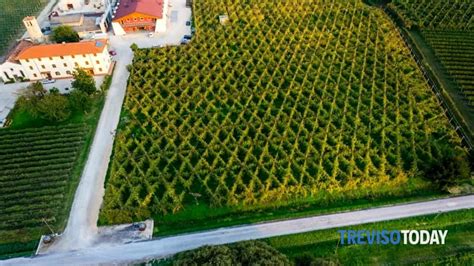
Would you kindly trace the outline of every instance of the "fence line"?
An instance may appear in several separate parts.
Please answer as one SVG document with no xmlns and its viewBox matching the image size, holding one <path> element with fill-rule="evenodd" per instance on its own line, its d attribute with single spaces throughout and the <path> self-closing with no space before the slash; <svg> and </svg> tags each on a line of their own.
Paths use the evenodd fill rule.
<svg viewBox="0 0 474 266">
<path fill-rule="evenodd" d="M 466 144 L 467 147 L 471 152 L 474 148 L 474 147 L 469 134 L 468 135 L 460 122 L 459 122 L 444 98 L 441 90 L 433 80 L 423 64 L 421 56 L 413 49 L 405 33 L 402 33 L 398 27 L 396 27 L 397 32 L 409 50 L 412 56 L 421 70 L 424 77 L 430 87 L 435 94 L 438 101 L 444 112 L 448 118 L 450 123 L 462 139 L 462 142 Z M 389 11 L 385 5 L 383 8 L 383 10 L 394 23 L 396 25 L 398 25 L 396 18 L 394 18 L 390 9 Z"/>
</svg>

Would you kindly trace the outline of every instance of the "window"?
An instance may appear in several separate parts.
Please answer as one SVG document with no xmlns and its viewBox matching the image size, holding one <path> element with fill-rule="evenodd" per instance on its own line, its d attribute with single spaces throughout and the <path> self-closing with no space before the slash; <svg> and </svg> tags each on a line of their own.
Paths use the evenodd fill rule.
<svg viewBox="0 0 474 266">
<path fill-rule="evenodd" d="M 74 59 L 76 57 L 73 55 L 70 56 Z"/>
<path fill-rule="evenodd" d="M 97 57 L 98 56 L 97 53 L 94 53 L 94 56 Z"/>
<path fill-rule="evenodd" d="M 48 57 L 50 58 L 48 59 L 52 61 L 54 59 L 52 57 Z"/>
<path fill-rule="evenodd" d="M 84 53 L 83 58 L 86 58 L 86 55 Z"/>
<path fill-rule="evenodd" d="M 43 60 L 41 58 L 37 58 L 39 59 L 37 60 L 41 62 Z"/>
<path fill-rule="evenodd" d="M 59 71 L 55 72 L 56 75 L 59 76 L 61 75 Z"/>
<path fill-rule="evenodd" d="M 67 67 L 67 64 L 65 63 L 63 63 L 64 67 Z"/>
<path fill-rule="evenodd" d="M 101 63 L 97 60 L 96 59 L 96 64 L 100 64 Z"/>
<path fill-rule="evenodd" d="M 140 21 L 143 21 L 145 19 L 142 17 L 141 16 Z"/>
<path fill-rule="evenodd" d="M 36 79 L 37 75 L 37 74 L 33 74 L 33 75 Z"/>
<path fill-rule="evenodd" d="M 99 68 L 99 71 L 102 72 L 103 71 L 102 68 Z"/>
<path fill-rule="evenodd" d="M 29 62 L 29 59 L 24 60 L 27 62 Z"/>
<path fill-rule="evenodd" d="M 67 69 L 66 74 L 71 75 L 72 74 L 71 71 L 68 70 Z"/>
<path fill-rule="evenodd" d="M 78 67 L 79 65 L 76 61 L 75 63 L 75 67 Z"/>
<path fill-rule="evenodd" d="M 84 63 L 87 65 L 89 65 L 89 62 L 87 61 Z"/>
<path fill-rule="evenodd" d="M 41 65 L 42 69 L 45 69 L 45 65 Z"/>
<path fill-rule="evenodd" d="M 64 59 L 64 56 L 60 56 L 61 59 Z"/>
<path fill-rule="evenodd" d="M 51 67 L 56 68 L 56 65 L 54 64 L 51 65 L 53 66 Z"/>
<path fill-rule="evenodd" d="M 30 70 L 33 70 L 33 66 L 29 66 Z"/>
</svg>

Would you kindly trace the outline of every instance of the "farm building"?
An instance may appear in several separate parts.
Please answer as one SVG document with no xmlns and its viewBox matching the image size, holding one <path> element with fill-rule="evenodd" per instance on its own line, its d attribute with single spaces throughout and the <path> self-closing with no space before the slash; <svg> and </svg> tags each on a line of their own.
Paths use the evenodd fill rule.
<svg viewBox="0 0 474 266">
<path fill-rule="evenodd" d="M 29 47 L 34 46 L 34 43 L 26 40 L 21 40 L 6 56 L 4 61 L 0 63 L 0 79 L 5 82 L 20 80 L 27 79 L 27 77 L 22 66 L 17 62 L 16 58 L 21 51 Z"/>
<path fill-rule="evenodd" d="M 129 32 L 143 31 L 158 32 L 166 32 L 166 20 L 168 8 L 168 0 L 123 0 L 118 2 L 118 3 L 112 12 L 113 14 L 113 19 L 112 26 L 116 35 L 123 35 Z"/>
<path fill-rule="evenodd" d="M 0 66 L 0 77 L 5 81 L 19 80 L 23 79 L 36 80 L 46 79 L 65 78 L 72 77 L 72 74 L 76 68 L 81 68 L 94 75 L 104 75 L 108 73 L 111 64 L 111 60 L 107 49 L 108 45 L 106 40 L 93 40 L 73 43 L 34 45 L 26 45 L 16 49 L 15 56 L 9 56 L 10 59 Z M 9 68 L 15 71 L 8 72 Z"/>
</svg>

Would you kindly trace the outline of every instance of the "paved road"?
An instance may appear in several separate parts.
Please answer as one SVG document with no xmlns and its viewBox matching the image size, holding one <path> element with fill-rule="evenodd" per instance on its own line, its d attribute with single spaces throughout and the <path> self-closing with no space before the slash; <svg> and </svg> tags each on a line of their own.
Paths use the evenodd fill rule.
<svg viewBox="0 0 474 266">
<path fill-rule="evenodd" d="M 115 246 L 93 247 L 77 251 L 50 254 L 32 258 L 18 258 L 0 262 L 6 265 L 79 265 L 119 264 L 143 262 L 155 258 L 165 257 L 179 252 L 196 248 L 205 245 L 213 245 L 292 234 L 339 227 L 348 227 L 354 225 L 431 214 L 456 210 L 474 208 L 474 195 L 468 196 L 406 204 L 349 212 L 282 221 L 226 228 L 197 233 L 187 234 L 147 241 Z"/>
</svg>

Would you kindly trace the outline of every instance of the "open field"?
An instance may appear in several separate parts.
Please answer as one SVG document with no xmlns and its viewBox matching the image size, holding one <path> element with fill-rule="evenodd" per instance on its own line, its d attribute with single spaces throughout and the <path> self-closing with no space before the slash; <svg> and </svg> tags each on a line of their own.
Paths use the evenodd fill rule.
<svg viewBox="0 0 474 266">
<path fill-rule="evenodd" d="M 358 1 L 314 1 L 310 3 L 261 1 L 195 1 L 194 11 L 197 34 L 189 46 L 136 50 L 120 128 L 117 134 L 100 223 L 119 223 L 153 216 L 159 230 L 162 215 L 168 217 L 181 211 L 187 214 L 180 217 L 190 227 L 197 218 L 210 221 L 214 215 L 279 206 L 300 201 L 325 203 L 348 199 L 413 194 L 430 187 L 429 183 L 422 180 L 420 171 L 442 156 L 444 150 L 459 147 L 460 140 L 448 123 L 434 97 L 391 23 L 380 9 L 370 8 Z M 226 26 L 221 25 L 217 17 L 226 12 L 231 18 Z"/>
<path fill-rule="evenodd" d="M 0 4 L 1 8 L 0 13 L 0 36 L 2 36 L 0 39 L 0 56 L 4 54 L 11 43 L 11 42 L 17 38 L 19 38 L 19 34 L 24 31 L 25 32 L 22 20 L 26 16 L 36 15 L 50 0 L 0 0 Z"/>
<path fill-rule="evenodd" d="M 338 243 L 340 235 L 336 229 L 272 238 L 265 241 L 286 255 L 292 260 L 298 262 L 316 260 L 321 263 L 328 262 L 355 265 L 379 265 L 383 264 L 398 265 L 472 265 L 474 261 L 474 233 L 472 229 L 474 225 L 474 210 L 466 210 L 455 212 L 390 221 L 350 227 L 340 229 L 361 230 L 403 230 L 407 229 L 420 230 L 448 230 L 446 245 L 420 245 L 416 246 L 404 245 L 348 245 L 342 246 Z"/>
</svg>

